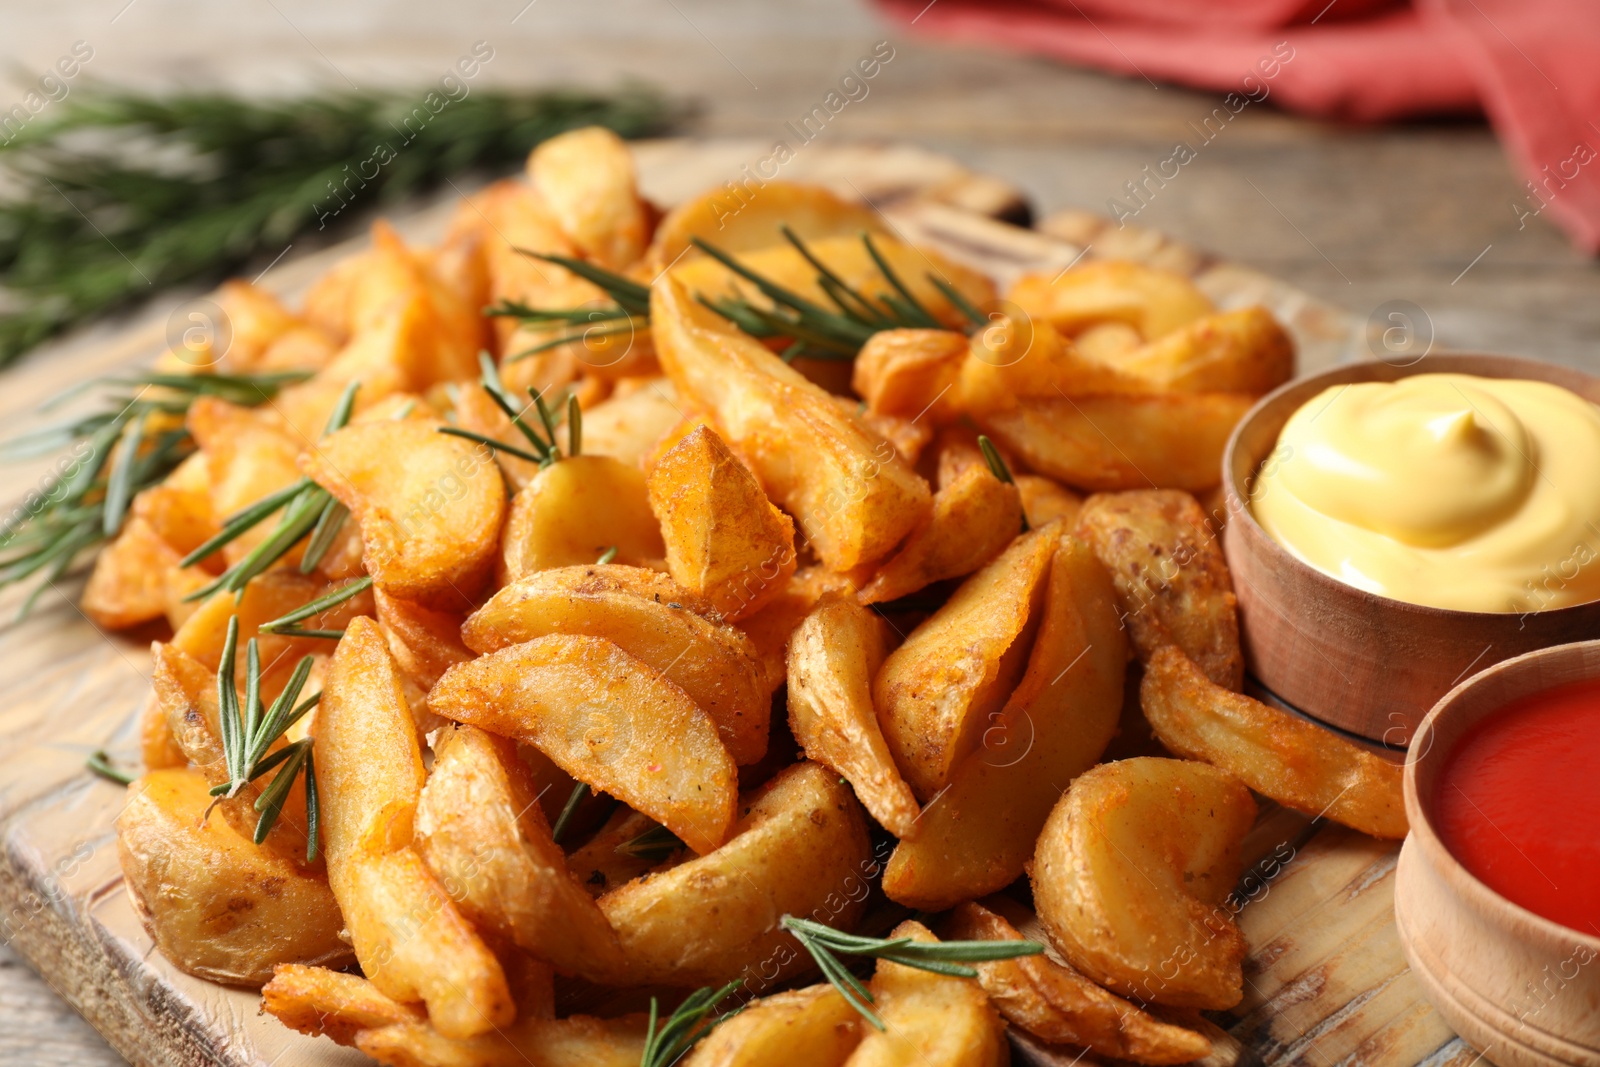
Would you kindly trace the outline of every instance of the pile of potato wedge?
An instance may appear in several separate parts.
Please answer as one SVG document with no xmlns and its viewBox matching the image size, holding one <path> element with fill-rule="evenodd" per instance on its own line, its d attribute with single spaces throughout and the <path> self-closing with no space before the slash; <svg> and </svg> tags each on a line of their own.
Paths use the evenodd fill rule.
<svg viewBox="0 0 1600 1067">
<path fill-rule="evenodd" d="M 1238 1004 L 1245 947 L 1231 902 L 1260 797 L 1385 838 L 1404 835 L 1399 768 L 1245 695 L 1234 597 L 1211 508 L 1225 436 L 1254 399 L 1293 374 L 1293 343 L 1265 309 L 1219 310 L 1185 277 L 1129 262 L 1090 262 L 1009 287 L 900 239 L 876 212 L 816 187 L 769 182 L 730 216 L 724 189 L 664 212 L 639 197 L 627 145 L 592 128 L 544 142 L 520 176 L 467 198 L 438 247 L 409 247 L 389 225 L 315 284 L 298 312 L 244 281 L 222 288 L 233 343 L 210 370 L 312 372 L 257 408 L 200 397 L 186 416 L 200 451 L 133 504 L 130 522 L 95 563 L 83 609 L 110 629 L 166 620 L 142 733 L 144 769 L 117 824 L 126 881 L 158 949 L 187 973 L 262 990 L 264 1009 L 284 1024 L 404 1066 L 640 1064 L 652 997 L 664 1015 L 693 988 L 741 983 L 687 1065 L 1008 1063 L 1008 1027 L 1073 1054 L 1151 1064 L 1187 1063 L 1211 1052 L 1203 1011 Z M 816 268 L 780 237 L 781 225 L 869 299 L 895 292 L 861 246 L 864 231 L 942 328 L 883 329 L 851 361 L 787 360 L 699 299 L 752 288 L 691 241 L 700 237 L 795 291 L 822 300 Z M 256 785 L 217 802 L 209 790 L 227 781 L 216 678 L 231 617 L 259 645 L 261 695 L 269 702 L 308 653 L 320 704 L 284 740 L 315 739 L 316 811 L 297 784 L 271 834 L 254 844 Z M 976 963 L 976 979 L 881 962 L 864 978 L 885 1031 L 855 1013 L 778 921 L 787 914 L 878 937 L 1044 941 L 1046 954 Z M 309 575 L 291 552 L 242 591 L 185 600 L 265 537 L 270 523 L 187 568 L 179 564 L 232 514 L 305 476 L 332 493 L 351 517 Z M 649 286 L 649 321 L 537 351 L 550 329 L 481 313 L 499 301 L 567 309 L 605 302 L 592 282 L 526 250 L 577 258 Z M 489 352 L 510 395 L 576 396 L 582 437 L 548 464 L 437 431 L 455 426 L 516 447 L 516 427 L 479 385 L 479 352 Z M 342 637 L 261 633 L 262 624 L 369 576 L 371 588 L 301 625 Z M 1156 741 L 1124 759 L 1101 761 L 1142 712 Z M 349 383 L 360 382 L 349 425 L 321 432 Z M 989 317 L 976 328 L 931 274 Z M 306 860 L 312 818 L 322 847 Z"/>
</svg>

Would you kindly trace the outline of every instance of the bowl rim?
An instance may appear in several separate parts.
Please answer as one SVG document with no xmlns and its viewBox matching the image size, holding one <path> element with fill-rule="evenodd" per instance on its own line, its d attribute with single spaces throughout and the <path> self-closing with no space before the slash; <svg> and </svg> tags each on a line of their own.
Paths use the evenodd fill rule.
<svg viewBox="0 0 1600 1067">
<path fill-rule="evenodd" d="M 1377 359 L 1342 364 L 1288 381 L 1261 397 L 1234 426 L 1224 447 L 1221 474 L 1228 528 L 1242 523 L 1241 539 L 1249 544 L 1249 551 L 1265 554 L 1264 561 L 1273 568 L 1287 568 L 1317 586 L 1331 592 L 1381 604 L 1387 610 L 1433 622 L 1468 621 L 1487 626 L 1532 616 L 1563 618 L 1600 610 L 1600 598 L 1556 608 L 1538 608 L 1525 612 L 1481 612 L 1422 605 L 1371 592 L 1338 580 L 1309 564 L 1274 539 L 1256 519 L 1248 498 L 1234 476 L 1235 458 L 1243 436 L 1272 404 L 1291 392 L 1318 386 L 1306 399 L 1330 386 L 1368 381 L 1392 381 L 1427 373 L 1476 373 L 1469 368 L 1494 364 L 1511 370 L 1514 366 L 1558 370 L 1573 380 L 1587 383 L 1600 397 L 1600 376 L 1562 364 L 1525 357 L 1469 352 L 1442 352 L 1402 368 Z M 1361 376 L 1370 368 L 1386 368 L 1397 373 L 1391 378 Z M 1507 379 L 1519 377 L 1514 374 L 1479 374 L 1483 377 Z M 1533 376 L 1535 380 L 1571 387 L 1548 377 Z M 1420 369 L 1432 359 L 1433 367 Z"/>
<path fill-rule="evenodd" d="M 1414 732 L 1403 768 L 1403 795 L 1409 823 L 1408 841 L 1413 842 L 1429 867 L 1442 875 L 1449 870 L 1462 876 L 1451 880 L 1453 885 L 1473 909 L 1484 915 L 1502 912 L 1534 928 L 1543 938 L 1578 944 L 1600 956 L 1600 935 L 1578 930 L 1536 913 L 1500 894 L 1465 866 L 1445 845 L 1434 824 L 1429 806 L 1424 804 L 1417 782 L 1417 766 L 1432 754 L 1437 720 L 1452 709 L 1467 691 L 1498 674 L 1518 669 L 1521 665 L 1544 657 L 1573 655 L 1576 649 L 1600 650 L 1600 638 L 1542 648 L 1496 663 L 1458 683 L 1436 702 Z M 1600 665 L 1592 673 L 1578 681 L 1600 681 Z M 1503 703 L 1485 713 L 1485 718 L 1504 708 Z M 1532 695 L 1545 690 L 1533 689 L 1522 695 Z M 1448 751 L 1437 758 L 1448 759 Z"/>
</svg>

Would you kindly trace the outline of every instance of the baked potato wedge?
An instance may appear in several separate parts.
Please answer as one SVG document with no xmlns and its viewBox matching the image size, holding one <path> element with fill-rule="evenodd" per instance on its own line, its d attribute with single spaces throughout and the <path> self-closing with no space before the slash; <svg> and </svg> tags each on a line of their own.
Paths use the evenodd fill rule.
<svg viewBox="0 0 1600 1067">
<path fill-rule="evenodd" d="M 1024 514 L 1030 527 L 1040 527 L 1059 519 L 1068 530 L 1074 526 L 1083 502 L 1083 497 L 1045 477 L 1028 474 L 1013 474 L 1014 481 L 1020 495 Z"/>
<path fill-rule="evenodd" d="M 1052 944 L 1077 969 L 1117 993 L 1160 1004 L 1218 1010 L 1234 1007 L 1242 997 L 1244 939 L 1225 903 L 1239 876 L 1241 841 L 1256 819 L 1256 805 L 1247 788 L 1233 776 L 1201 762 L 1138 756 L 1099 766 L 1080 775 L 1055 807 L 1040 835 L 1030 874 L 1036 907 Z"/>
<path fill-rule="evenodd" d="M 136 515 L 129 519 L 113 541 L 97 556 L 80 601 L 83 612 L 96 625 L 109 630 L 126 629 L 164 616 L 167 612 L 169 576 L 180 569 L 181 553 L 161 538 L 149 522 Z"/>
<path fill-rule="evenodd" d="M 711 427 L 697 427 L 659 458 L 648 477 L 649 503 L 660 522 L 669 573 L 686 588 L 708 599 L 723 616 L 733 621 L 752 613 L 779 593 L 796 566 L 793 521 L 770 503 L 756 478 Z"/>
<path fill-rule="evenodd" d="M 1059 538 L 1059 528 L 1051 527 L 1019 537 L 1008 550 L 965 581 L 942 608 L 914 630 L 887 659 L 874 680 L 873 695 L 884 735 L 897 765 L 918 798 L 925 802 L 946 786 L 956 765 L 977 746 L 981 735 L 1022 676 L 1039 621 L 1052 557 Z"/>
<path fill-rule="evenodd" d="M 1222 453 L 1231 430 L 1255 402 L 1255 394 L 1206 392 L 1144 395 L 1105 395 L 1027 399 L 1007 410 L 990 412 L 978 420 L 988 434 L 1032 471 L 1080 489 L 1104 491 L 1145 488 L 1175 488 L 1197 493 L 1220 484 Z"/>
<path fill-rule="evenodd" d="M 870 412 L 927 421 L 938 426 L 960 416 L 952 394 L 968 352 L 968 338 L 957 330 L 903 329 L 879 330 L 863 345 L 852 366 L 852 388 L 866 403 Z"/>
<path fill-rule="evenodd" d="M 887 1027 L 883 1032 L 868 1028 L 846 1067 L 1000 1067 L 1010 1062 L 1004 1024 L 975 979 L 934 973 L 879 959 L 870 987 L 876 1011 Z M 909 937 L 922 942 L 938 940 L 923 924 L 907 920 L 892 930 L 891 938 Z"/>
<path fill-rule="evenodd" d="M 652 273 L 704 256 L 691 242 L 698 237 L 737 257 L 782 243 L 781 227 L 787 226 L 806 242 L 837 235 L 858 238 L 862 232 L 884 233 L 883 223 L 870 207 L 847 201 L 822 186 L 783 181 L 763 182 L 757 195 L 741 195 L 719 187 L 674 207 L 661 221 L 654 234 L 647 260 Z"/>
<path fill-rule="evenodd" d="M 874 866 L 865 821 L 853 796 L 834 774 L 817 764 L 801 763 L 788 768 L 740 803 L 741 817 L 725 845 L 709 853 L 637 879 L 598 900 L 621 941 L 625 964 L 616 980 L 626 985 L 657 984 L 689 988 L 743 978 L 747 992 L 758 996 L 811 962 L 779 921 L 784 914 L 808 916 L 848 930 L 864 911 L 870 873 Z"/>
<path fill-rule="evenodd" d="M 972 963 L 980 984 L 1004 1019 L 1050 1043 L 1079 1045 L 1106 1057 L 1152 1065 L 1185 1064 L 1210 1054 L 1212 1044 L 1201 1034 L 1161 1021 L 1130 1002 L 1107 991 L 1066 964 L 1040 955 Z M 951 940 L 1024 940 L 1024 936 L 1010 920 L 1032 917 L 1023 906 L 1003 896 L 981 902 L 964 902 L 953 909 L 940 931 Z"/>
<path fill-rule="evenodd" d="M 707 853 L 723 842 L 733 822 L 736 797 L 736 766 L 719 738 L 716 723 L 684 691 L 638 658 L 606 639 L 579 635 L 550 635 L 513 645 L 449 669 L 429 695 L 429 705 L 437 714 L 534 745 L 572 776 L 664 824 L 698 853 Z"/>
<path fill-rule="evenodd" d="M 715 722 L 721 740 L 739 766 L 758 761 L 766 750 L 771 712 L 771 690 L 754 644 L 739 630 L 698 613 L 708 605 L 661 574 L 615 564 L 594 565 L 537 571 L 499 591 L 466 621 L 462 634 L 469 648 L 487 654 L 517 643 L 555 634 L 586 635 L 611 641 L 684 691 Z"/>
<path fill-rule="evenodd" d="M 620 385 L 614 394 L 583 414 L 583 446 L 586 454 L 608 455 L 628 465 L 643 469 L 658 445 L 684 418 L 673 383 L 665 377 L 637 379 L 625 393 Z"/>
<path fill-rule="evenodd" d="M 1214 311 L 1212 303 L 1188 278 L 1179 273 L 1126 260 L 1093 260 L 1055 275 L 1029 274 L 1016 281 L 1006 296 L 1031 318 L 1048 321 L 1063 333 L 1071 336 L 1098 324 L 1112 322 L 1129 324 L 1146 342 L 1161 338 Z"/>
<path fill-rule="evenodd" d="M 359 1032 L 394 1024 L 425 1021 L 426 1016 L 420 1006 L 400 1002 L 388 997 L 364 977 L 317 966 L 285 964 L 275 968 L 271 979 L 262 989 L 262 1009 L 290 1028 L 310 1036 L 326 1036 L 341 1045 L 352 1046 Z"/>
<path fill-rule="evenodd" d="M 1149 659 L 1140 692 L 1142 708 L 1160 742 L 1176 754 L 1216 765 L 1280 804 L 1313 817 L 1325 817 L 1378 838 L 1400 839 L 1409 831 L 1402 795 L 1403 765 L 1368 751 L 1309 722 L 1240 693 L 1231 692 L 1208 679 L 1202 669 L 1180 649 L 1170 646 L 1157 650 Z"/>
<path fill-rule="evenodd" d="M 616 938 L 591 897 L 569 873 L 565 855 L 553 840 L 530 775 L 518 759 L 513 742 L 465 725 L 442 727 L 434 742 L 434 764 L 420 795 L 415 822 L 416 848 L 429 868 L 474 926 L 510 941 L 566 973 L 607 973 L 621 961 Z"/>
<path fill-rule="evenodd" d="M 475 597 L 492 572 L 505 510 L 505 484 L 488 448 L 437 432 L 437 425 L 425 420 L 390 420 L 353 424 L 325 437 L 300 460 L 303 471 L 347 507 L 359 523 L 364 545 L 364 564 L 378 587 L 398 598 L 438 609 L 462 608 Z"/>
<path fill-rule="evenodd" d="M 502 586 L 540 570 L 594 563 L 613 547 L 617 563 L 639 566 L 658 561 L 666 554 L 659 524 L 651 509 L 645 475 L 637 468 L 605 455 L 581 455 L 563 459 L 544 469 L 513 498 L 504 530 L 500 579 Z"/>
<path fill-rule="evenodd" d="M 1022 525 L 1023 511 L 1018 486 L 1001 482 L 984 466 L 971 466 L 934 494 L 932 509 L 925 521 L 910 533 L 903 544 L 859 593 L 860 603 L 868 605 L 896 600 L 943 580 L 968 575 L 997 557 L 1016 537 Z"/>
<path fill-rule="evenodd" d="M 895 765 L 878 722 L 872 700 L 872 680 L 886 658 L 889 642 L 888 625 L 879 615 L 841 596 L 826 595 L 796 630 L 789 642 L 787 696 L 791 731 L 809 759 L 833 769 L 848 779 L 865 809 L 897 838 L 913 832 L 919 811 L 916 799 Z"/>
<path fill-rule="evenodd" d="M 701 1040 L 682 1062 L 684 1067 L 783 1067 L 790 1064 L 805 1064 L 809 1067 L 841 1067 L 860 1040 L 859 1016 L 844 998 L 828 983 L 770 995 L 752 1002 Z"/>
<path fill-rule="evenodd" d="M 491 1033 L 467 1039 L 448 1038 L 428 1023 L 400 1023 L 360 1032 L 356 1040 L 357 1049 L 388 1067 L 539 1067 L 638 1067 L 645 1048 L 647 1018 L 638 1014 L 610 1020 L 575 1014 L 561 1020 L 522 1016 L 513 1024 Z"/>
<path fill-rule="evenodd" d="M 527 169 L 534 186 L 557 225 L 587 258 L 612 271 L 628 267 L 641 257 L 650 236 L 648 212 L 638 196 L 631 153 L 617 133 L 603 127 L 589 126 L 560 134 L 540 143 L 529 156 Z"/>
<path fill-rule="evenodd" d="M 895 901 L 931 911 L 1001 889 L 1020 876 L 1052 808 L 1071 780 L 1099 760 L 1115 732 L 1123 702 L 1126 648 L 1110 582 L 1087 547 L 1074 539 L 1062 539 L 1054 550 L 1040 623 L 1023 676 L 1002 707 L 984 721 L 981 745 L 958 765 L 946 790 L 926 804 L 912 834 L 902 839 L 891 856 L 882 882 L 886 894 Z"/>
<path fill-rule="evenodd" d="M 361 616 L 350 623 L 333 656 L 315 723 L 315 764 L 329 879 L 364 974 L 385 994 L 400 1002 L 425 1002 L 432 1026 L 452 1037 L 471 1037 L 510 1024 L 516 1012 L 502 967 L 412 847 L 415 813 L 425 776 L 421 752 L 399 674 L 376 622 Z"/>
<path fill-rule="evenodd" d="M 1076 534 L 1089 543 L 1113 579 L 1121 611 L 1141 660 L 1147 661 L 1157 649 L 1172 644 L 1184 650 L 1216 684 L 1235 691 L 1242 689 L 1244 670 L 1235 597 L 1229 572 L 1219 544 L 1208 529 L 1204 510 L 1191 495 L 1177 490 L 1142 490 L 1090 496 L 1079 513 Z"/>
<path fill-rule="evenodd" d="M 1118 369 L 1147 383 L 1155 392 L 1233 392 L 1265 394 L 1293 377 L 1295 353 L 1293 340 L 1266 308 L 1256 306 L 1203 316 L 1116 359 Z"/>
<path fill-rule="evenodd" d="M 184 972 L 228 985 L 259 986 L 270 978 L 276 965 L 289 963 L 340 966 L 352 959 L 349 947 L 339 937 L 344 919 L 321 871 L 307 871 L 238 833 L 225 818 L 203 818 L 211 799 L 208 780 L 195 770 L 174 768 L 149 772 L 130 786 L 127 802 L 116 819 L 117 847 L 129 892 L 145 928 L 163 955 Z"/>
<path fill-rule="evenodd" d="M 791 514 L 822 562 L 839 572 L 882 558 L 918 524 L 930 506 L 931 493 L 925 481 L 902 460 L 889 443 L 866 430 L 855 416 L 765 347 L 695 301 L 682 284 L 669 274 L 652 286 L 652 320 L 659 359 L 682 397 L 709 413 L 728 444 L 748 460 L 770 499 Z"/>
<path fill-rule="evenodd" d="M 462 616 L 453 611 L 440 611 L 394 597 L 381 589 L 374 589 L 373 596 L 376 620 L 387 641 L 391 654 L 400 670 L 425 694 L 449 667 L 471 658 L 473 653 L 463 642 L 461 636 Z"/>
</svg>

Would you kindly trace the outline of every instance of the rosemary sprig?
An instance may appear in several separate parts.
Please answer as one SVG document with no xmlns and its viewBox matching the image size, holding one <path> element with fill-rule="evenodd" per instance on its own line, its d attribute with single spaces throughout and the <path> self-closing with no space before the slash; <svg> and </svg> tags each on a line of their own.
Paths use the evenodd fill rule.
<svg viewBox="0 0 1600 1067">
<path fill-rule="evenodd" d="M 712 297 L 697 293 L 698 301 L 756 338 L 784 343 L 784 358 L 853 359 L 869 338 L 881 330 L 904 327 L 943 328 L 943 324 L 918 300 L 880 252 L 869 233 L 861 237 L 876 268 L 893 292 L 870 297 L 848 284 L 816 256 L 798 235 L 784 225 L 780 233 L 817 272 L 817 284 L 826 294 L 831 307 L 809 300 L 746 266 L 735 257 L 698 238 L 691 239 L 697 247 L 755 286 L 769 303 L 761 304 L 740 296 Z M 648 286 L 583 261 L 518 249 L 524 254 L 563 266 L 598 286 L 612 301 L 596 307 L 540 309 L 506 301 L 488 309 L 487 314 L 513 317 L 535 327 L 563 325 L 571 327 L 512 359 L 593 336 L 622 334 L 649 326 Z M 928 279 L 975 327 L 987 323 L 987 317 L 948 282 L 929 272 Z"/>
<path fill-rule="evenodd" d="M 611 563 L 618 554 L 618 546 L 611 544 L 597 559 L 597 564 L 602 565 Z"/>
<path fill-rule="evenodd" d="M 98 776 L 123 785 L 129 785 L 135 780 L 137 776 L 116 767 L 112 761 L 108 753 L 103 750 L 96 750 L 88 759 L 85 765 L 88 770 Z"/>
<path fill-rule="evenodd" d="M 993 475 L 1002 483 L 1016 485 L 1015 480 L 1003 458 L 990 438 L 985 435 L 978 435 L 977 442 L 981 452 Z M 1027 533 L 1031 528 L 1025 512 L 1021 519 L 1021 532 Z"/>
<path fill-rule="evenodd" d="M 277 821 L 296 777 L 304 770 L 308 824 L 307 863 L 315 860 L 318 846 L 317 812 L 318 806 L 313 757 L 313 738 L 307 737 L 268 754 L 269 747 L 320 701 L 320 692 L 296 704 L 315 660 L 309 654 L 300 660 L 286 686 L 269 708 L 264 708 L 260 693 L 261 670 L 257 640 L 252 637 L 246 647 L 246 686 L 242 697 L 237 688 L 236 658 L 239 621 L 237 615 L 230 617 L 218 674 L 218 706 L 219 724 L 229 781 L 213 787 L 210 792 L 220 800 L 232 798 L 249 782 L 278 767 L 279 771 L 253 804 L 260 816 L 254 834 L 254 843 L 261 844 Z"/>
<path fill-rule="evenodd" d="M 180 561 L 180 566 L 190 566 L 244 535 L 274 514 L 283 512 L 278 524 L 263 541 L 213 581 L 185 596 L 185 601 L 200 600 L 222 589 L 241 596 L 248 582 L 271 567 L 304 538 L 311 536 L 298 567 L 306 575 L 316 569 L 349 512 L 326 490 L 308 478 L 303 478 L 224 519 L 222 529 Z M 324 436 L 345 427 L 351 417 L 359 380 L 348 384 L 325 425 Z"/>
<path fill-rule="evenodd" d="M 0 366 L 68 326 L 176 283 L 221 276 L 257 254 L 274 255 L 304 231 L 323 229 L 347 208 L 396 202 L 468 169 L 519 163 L 536 143 L 565 130 L 599 124 L 631 137 L 662 130 L 680 111 L 644 89 L 608 95 L 565 90 L 512 93 L 479 88 L 416 123 L 424 92 L 326 93 L 286 100 L 250 100 L 209 91 L 157 96 L 93 86 L 80 89 L 0 145 L 0 159 L 9 165 L 9 193 L 0 203 L 0 286 L 13 294 L 15 310 L 0 314 Z"/>
<path fill-rule="evenodd" d="M 658 1029 L 658 1001 L 652 996 L 645 1047 L 641 1056 L 640 1067 L 670 1067 L 718 1024 L 738 1013 L 741 1008 L 708 1020 L 716 1005 L 728 997 L 742 984 L 742 980 L 735 980 L 717 990 L 704 986 L 688 996 Z"/>
<path fill-rule="evenodd" d="M 300 629 L 293 624 L 323 613 L 351 599 L 373 586 L 373 578 L 369 575 L 345 584 L 333 592 L 261 625 L 258 629 L 260 633 L 296 637 L 323 638 L 337 640 L 343 637 L 344 630 L 314 629 Z"/>
<path fill-rule="evenodd" d="M 588 793 L 589 789 L 587 783 L 579 782 L 574 786 L 557 819 L 552 829 L 552 842 L 559 844 L 564 836 L 582 801 Z"/>
<path fill-rule="evenodd" d="M 558 420 L 540 390 L 528 386 L 531 404 L 519 407 L 513 403 L 500 378 L 492 358 L 486 351 L 480 355 L 480 385 L 526 440 L 532 452 L 476 432 L 453 426 L 441 427 L 438 432 L 480 443 L 497 452 L 502 452 L 537 464 L 542 470 L 563 458 L 557 429 L 564 421 L 567 427 L 567 456 L 580 455 L 582 440 L 582 416 L 576 395 L 566 395 L 563 415 Z M 539 422 L 538 426 L 531 425 L 525 417 L 529 406 L 535 409 Z"/>
<path fill-rule="evenodd" d="M 817 922 L 784 914 L 781 926 L 796 937 L 812 956 L 823 973 L 841 994 L 868 1022 L 881 1031 L 886 1029 L 882 1019 L 868 1006 L 874 1001 L 870 991 L 838 958 L 838 954 L 885 959 L 910 967 L 950 976 L 976 977 L 977 971 L 960 963 L 1004 959 L 1043 953 L 1044 945 L 1031 941 L 918 941 L 912 938 L 879 939 L 847 934 Z"/>
<path fill-rule="evenodd" d="M 615 846 L 614 851 L 619 854 L 650 861 L 664 860 L 686 845 L 665 826 L 657 825 Z"/>
<path fill-rule="evenodd" d="M 56 406 L 96 384 L 116 389 L 98 410 L 14 438 L 0 445 L 0 461 L 12 461 L 70 448 L 70 460 L 59 474 L 26 499 L 0 529 L 0 587 L 40 575 L 40 582 L 20 608 L 19 617 L 27 614 L 44 588 L 67 572 L 82 552 L 115 536 L 125 520 L 129 504 L 139 491 L 157 484 L 195 451 L 195 444 L 183 425 L 183 416 L 198 396 L 213 396 L 246 406 L 260 405 L 275 396 L 284 385 L 305 378 L 305 374 L 147 374 L 115 377 L 75 388 L 51 400 L 45 407 Z"/>
</svg>

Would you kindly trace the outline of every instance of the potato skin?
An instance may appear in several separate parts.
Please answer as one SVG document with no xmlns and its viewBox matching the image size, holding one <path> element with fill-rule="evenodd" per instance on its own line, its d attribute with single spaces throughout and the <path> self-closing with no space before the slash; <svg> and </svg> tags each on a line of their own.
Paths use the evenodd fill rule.
<svg viewBox="0 0 1600 1067">
<path fill-rule="evenodd" d="M 1313 817 L 1325 817 L 1381 839 L 1400 839 L 1409 831 L 1402 795 L 1403 765 L 1371 753 L 1317 726 L 1240 693 L 1230 692 L 1206 678 L 1200 667 L 1176 647 L 1158 648 L 1147 666 L 1140 693 L 1143 710 L 1158 739 L 1174 753 L 1221 767 L 1272 800 Z"/>
<path fill-rule="evenodd" d="M 1057 804 L 1040 836 L 1030 872 L 1036 908 L 1052 943 L 1073 966 L 1115 992 L 1160 1004 L 1216 1010 L 1230 1009 L 1242 999 L 1244 940 L 1225 902 L 1239 875 L 1241 841 L 1255 821 L 1256 805 L 1245 785 L 1225 772 L 1200 762 L 1139 756 L 1098 766 L 1079 776 Z"/>
<path fill-rule="evenodd" d="M 1002 1067 L 1010 1062 L 1004 1024 L 976 979 L 937 974 L 880 959 L 870 986 L 877 1012 L 887 1026 L 885 1032 L 867 1028 L 863 1040 L 846 1063 L 847 1067 Z M 926 927 L 914 921 L 901 922 L 890 934 L 891 938 L 910 937 L 919 941 L 938 941 Z"/>
<path fill-rule="evenodd" d="M 700 425 L 663 454 L 650 473 L 648 483 L 651 507 L 661 522 L 668 568 L 674 578 L 687 588 L 708 598 L 725 618 L 738 619 L 752 613 L 779 593 L 796 567 L 793 520 L 773 506 L 752 473 L 711 427 Z"/>
<path fill-rule="evenodd" d="M 860 806 L 835 774 L 817 764 L 803 763 L 790 767 L 741 803 L 742 817 L 727 843 L 717 850 L 661 872 L 647 874 L 600 898 L 599 904 L 620 936 L 625 962 L 619 985 L 661 984 L 685 988 L 719 984 L 740 976 L 751 993 L 759 994 L 809 963 L 809 958 L 777 921 L 787 913 L 813 918 L 849 930 L 863 912 L 874 861 Z"/>
<path fill-rule="evenodd" d="M 305 871 L 238 834 L 220 815 L 200 821 L 211 799 L 206 779 L 194 770 L 173 768 L 149 772 L 130 787 L 127 804 L 116 820 L 119 857 L 131 896 L 146 928 L 165 957 L 186 972 L 228 985 L 261 986 L 279 964 L 296 963 L 341 967 L 352 959 L 351 948 L 338 938 L 344 923 L 325 876 Z"/>
<path fill-rule="evenodd" d="M 1090 544 L 1115 583 L 1121 609 L 1140 658 L 1146 661 L 1162 645 L 1176 645 L 1194 659 L 1215 683 L 1235 691 L 1242 688 L 1244 669 L 1235 596 L 1230 573 L 1218 542 L 1207 527 L 1205 512 L 1193 496 L 1177 490 L 1141 490 L 1090 496 L 1079 513 L 1076 534 Z"/>
<path fill-rule="evenodd" d="M 693 1048 L 682 1067 L 784 1067 L 789 1064 L 805 1064 L 809 1067 L 840 1067 L 861 1039 L 860 1016 L 831 985 L 826 983 L 775 994 L 748 1003 L 737 1015 L 721 1024 Z"/>
</svg>

